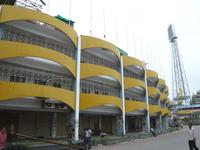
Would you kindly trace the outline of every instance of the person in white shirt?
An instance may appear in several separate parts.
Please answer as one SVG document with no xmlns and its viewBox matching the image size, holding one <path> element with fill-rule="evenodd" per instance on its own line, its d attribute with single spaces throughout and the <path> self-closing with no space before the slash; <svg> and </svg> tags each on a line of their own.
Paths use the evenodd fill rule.
<svg viewBox="0 0 200 150">
<path fill-rule="evenodd" d="M 188 142 L 190 150 L 193 150 L 193 147 L 195 150 L 199 150 L 199 149 L 196 145 L 196 139 L 195 130 L 192 126 L 192 123 L 189 123 L 188 126 L 189 126 L 188 133 Z"/>
</svg>

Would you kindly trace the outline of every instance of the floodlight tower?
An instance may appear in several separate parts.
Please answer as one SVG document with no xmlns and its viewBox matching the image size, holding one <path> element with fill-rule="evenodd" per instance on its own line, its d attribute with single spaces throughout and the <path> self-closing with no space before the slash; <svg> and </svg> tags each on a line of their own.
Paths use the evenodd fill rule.
<svg viewBox="0 0 200 150">
<path fill-rule="evenodd" d="M 168 28 L 168 35 L 171 46 L 172 54 L 172 88 L 173 100 L 179 105 L 185 105 L 189 104 L 190 98 L 190 92 L 184 67 L 181 57 L 178 47 L 177 40 L 177 35 L 176 37 L 174 26 L 170 24 Z"/>
</svg>

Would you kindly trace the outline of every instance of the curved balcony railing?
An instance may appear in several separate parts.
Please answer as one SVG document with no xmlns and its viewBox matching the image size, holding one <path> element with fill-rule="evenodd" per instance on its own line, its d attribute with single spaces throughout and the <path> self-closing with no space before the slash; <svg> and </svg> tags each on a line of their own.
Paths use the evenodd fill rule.
<svg viewBox="0 0 200 150">
<path fill-rule="evenodd" d="M 137 111 L 138 110 L 146 110 L 146 103 L 145 102 L 137 101 L 125 101 L 125 111 L 126 113 L 131 112 Z"/>
<path fill-rule="evenodd" d="M 139 75 L 125 68 L 124 69 L 124 76 L 127 77 L 134 78 L 144 81 L 144 73 L 143 75 Z"/>
<path fill-rule="evenodd" d="M 154 115 L 156 113 L 161 113 L 162 108 L 160 106 L 156 105 L 151 105 L 150 103 L 149 108 L 150 115 Z"/>
<path fill-rule="evenodd" d="M 120 97 L 120 87 L 113 86 L 106 84 L 101 83 L 94 81 L 85 80 L 81 80 L 80 84 L 81 92 L 82 93 L 92 94 L 103 95 L 108 95 L 118 97 Z"/>
<path fill-rule="evenodd" d="M 115 63 L 105 59 L 101 58 L 98 56 L 91 54 L 87 52 L 83 51 L 81 54 L 81 63 L 95 64 L 103 66 L 108 67 L 115 70 L 119 72 L 120 70 L 120 66 L 119 62 L 115 62 Z"/>
<path fill-rule="evenodd" d="M 159 79 L 158 82 L 158 86 L 161 85 L 165 86 L 166 84 L 165 85 L 165 80 L 163 79 Z"/>
<path fill-rule="evenodd" d="M 158 100 L 154 99 L 150 97 L 148 98 L 149 100 L 149 104 L 154 105 L 158 105 Z"/>
<path fill-rule="evenodd" d="M 160 96 L 160 92 L 158 88 L 154 87 L 152 87 L 148 86 L 148 96 L 151 97 L 156 97 L 157 100 Z"/>
<path fill-rule="evenodd" d="M 130 66 L 134 65 L 132 66 L 140 66 L 143 70 L 144 68 L 144 62 L 143 62 L 140 60 L 133 57 L 127 56 L 123 56 L 123 60 L 124 62 L 123 63 L 124 67 Z"/>
<path fill-rule="evenodd" d="M 144 91 L 145 89 L 145 85 L 144 81 L 138 79 L 126 77 L 124 79 L 124 89 L 128 89 L 134 87 L 138 87 L 143 88 Z"/>
<path fill-rule="evenodd" d="M 121 77 L 120 73 L 115 70 L 111 69 L 107 67 L 102 66 L 93 64 L 81 63 L 81 67 L 80 78 L 83 79 L 89 78 L 92 77 L 104 75 L 102 76 L 108 76 L 113 78 L 118 82 L 121 84 Z"/>
<path fill-rule="evenodd" d="M 114 45 L 108 42 L 101 39 L 96 38 L 94 37 L 81 35 L 81 48 L 83 52 L 86 49 L 94 48 L 98 48 L 105 49 L 113 53 L 118 59 L 120 62 L 120 53 L 119 48 L 118 48 Z"/>
<path fill-rule="evenodd" d="M 13 99 L 18 99 L 20 102 L 21 98 L 28 97 L 34 97 L 47 98 L 59 101 L 64 103 L 71 107 L 73 109 L 75 109 L 75 94 L 74 92 L 69 90 L 56 88 L 47 86 L 34 84 L 26 83 L 8 82 L 4 81 L 0 81 L 0 90 L 1 92 L 0 97 L 0 101 L 7 101 Z M 38 100 L 40 100 L 39 98 Z"/>
<path fill-rule="evenodd" d="M 160 92 L 163 92 L 166 86 L 165 81 L 166 80 L 160 79 L 158 81 L 158 87 L 160 90 Z"/>
<path fill-rule="evenodd" d="M 153 82 L 149 80 L 147 80 L 147 85 L 150 87 L 155 87 L 156 89 L 157 85 L 157 82 Z"/>
<path fill-rule="evenodd" d="M 7 63 L 3 62 L 0 61 L 0 80 L 3 81 L 15 82 L 28 83 L 43 85 L 45 85 L 47 86 L 47 81 L 49 81 L 48 84 L 48 86 L 52 86 L 54 87 L 61 88 L 65 89 L 72 90 L 75 88 L 73 86 L 74 82 L 74 78 L 70 75 L 68 75 L 51 71 L 47 70 L 44 70 L 36 68 L 25 66 L 17 64 L 14 64 L 6 62 Z"/>
<path fill-rule="evenodd" d="M 12 41 L 24 43 L 35 45 L 50 49 L 51 49 L 64 54 L 74 59 L 75 59 L 75 55 L 76 51 L 75 45 L 74 47 L 73 44 L 70 45 L 63 42 L 61 42 L 51 39 L 47 37 L 40 36 L 39 34 L 34 34 L 30 32 L 26 31 L 23 30 L 18 28 L 12 27 L 8 25 L 3 25 L 2 28 L 3 28 L 3 32 L 2 35 L 1 40 L 10 41 Z"/>
<path fill-rule="evenodd" d="M 74 75 L 72 76 L 76 76 L 76 61 L 71 58 L 67 56 L 57 52 L 50 49 L 44 48 L 39 46 L 22 43 L 16 42 L 4 41 L 0 41 L 0 50 L 1 56 L 0 54 L 0 59 L 4 59 L 22 57 L 34 57 L 47 59 L 55 62 L 61 65 L 71 72 Z"/>
<path fill-rule="evenodd" d="M 158 73 L 152 70 L 148 69 L 147 70 L 147 78 L 154 78 L 158 79 Z"/>
<path fill-rule="evenodd" d="M 131 91 L 126 90 L 125 93 L 125 100 L 130 101 L 140 101 L 145 102 L 146 100 L 145 95 L 140 94 L 136 94 Z"/>
<path fill-rule="evenodd" d="M 68 37 L 69 37 L 76 47 L 77 45 L 77 34 L 75 30 L 65 23 L 59 20 L 54 17 L 48 15 L 44 13 L 38 11 L 34 11 L 34 10 L 21 7 L 17 7 L 8 5 L 3 5 L 1 8 L 1 16 L 0 23 L 3 23 L 15 21 L 30 21 L 34 23 L 38 23 L 40 26 L 42 22 L 44 24 L 52 27 L 52 29 L 58 30 L 62 32 Z"/>
<path fill-rule="evenodd" d="M 119 108 L 122 112 L 122 105 L 121 98 L 113 96 L 107 95 L 103 95 L 91 94 L 81 93 L 80 96 L 80 110 L 85 110 L 96 107 L 101 106 L 109 106 L 114 107 L 112 106 Z"/>
</svg>

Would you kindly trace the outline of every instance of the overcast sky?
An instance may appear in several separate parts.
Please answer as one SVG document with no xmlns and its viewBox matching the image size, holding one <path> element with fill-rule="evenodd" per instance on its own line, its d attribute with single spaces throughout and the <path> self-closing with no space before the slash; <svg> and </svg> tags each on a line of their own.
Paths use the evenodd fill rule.
<svg viewBox="0 0 200 150">
<path fill-rule="evenodd" d="M 104 34 L 106 34 L 106 40 L 125 50 L 131 56 L 144 60 L 148 63 L 148 68 L 156 71 L 159 73 L 159 77 L 165 79 L 171 91 L 171 51 L 168 39 L 167 29 L 169 24 L 174 24 L 177 36 L 178 36 L 178 43 L 184 65 L 190 88 L 191 94 L 200 89 L 200 80 L 198 77 L 200 73 L 199 64 L 200 66 L 199 50 L 200 52 L 200 0 L 71 0 L 71 16 L 70 13 L 70 0 L 43 0 L 50 5 L 43 10 L 51 15 L 61 15 L 67 18 L 71 18 L 75 23 L 75 29 L 79 34 L 90 35 L 90 30 L 92 30 L 92 36 L 104 39 Z"/>
</svg>

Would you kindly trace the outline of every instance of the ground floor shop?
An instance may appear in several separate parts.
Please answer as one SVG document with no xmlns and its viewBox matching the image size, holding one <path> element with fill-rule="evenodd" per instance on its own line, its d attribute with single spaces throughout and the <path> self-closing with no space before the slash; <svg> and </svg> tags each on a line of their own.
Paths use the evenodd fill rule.
<svg viewBox="0 0 200 150">
<path fill-rule="evenodd" d="M 113 135 L 114 135 L 121 131 L 119 131 L 120 127 L 120 116 L 114 115 L 100 115 L 84 114 L 80 114 L 80 120 L 79 124 L 80 134 L 83 134 L 85 128 L 89 128 L 93 131 L 95 135 L 98 135 L 99 131 L 101 131 L 108 134 Z"/>
<path fill-rule="evenodd" d="M 150 128 L 157 129 L 161 128 L 160 127 L 160 117 L 158 116 L 151 116 L 150 119 Z"/>
<path fill-rule="evenodd" d="M 13 126 L 14 124 L 15 132 L 27 135 L 44 138 L 45 137 L 66 137 L 67 133 L 67 125 L 70 124 L 74 127 L 74 111 L 53 112 L 49 111 L 33 111 L 23 110 L 25 111 L 17 110 L 0 110 L 0 128 L 5 127 L 9 130 L 12 124 Z M 110 115 L 108 114 L 104 115 L 98 114 L 90 114 L 80 113 L 79 122 L 79 131 L 80 135 L 84 135 L 84 128 L 91 128 L 95 135 L 98 135 L 100 131 L 110 135 L 122 135 L 123 131 L 122 118 L 122 114 L 114 114 Z M 141 115 L 136 116 L 126 116 L 126 130 L 128 133 L 133 132 L 140 132 L 145 130 L 146 122 L 146 117 Z M 151 128 L 158 129 L 161 123 L 163 128 L 167 128 L 167 121 L 165 115 L 161 118 L 158 116 L 150 116 L 150 122 Z"/>
<path fill-rule="evenodd" d="M 15 132 L 27 135 L 38 137 L 49 137 L 62 136 L 66 136 L 67 130 L 66 125 L 68 121 L 68 117 L 67 119 L 68 114 L 63 112 L 40 112 L 26 111 L 6 110 L 1 110 L 0 113 L 0 127 L 6 127 L 8 131 L 12 124 L 14 127 Z"/>
<path fill-rule="evenodd" d="M 139 132 L 144 131 L 145 127 L 145 116 L 126 116 L 126 131 L 129 132 Z"/>
</svg>

